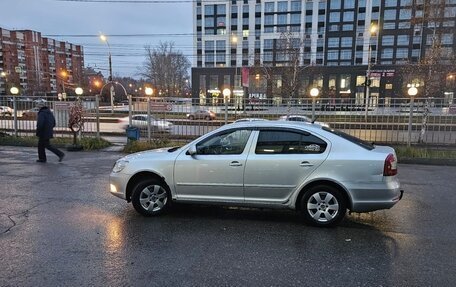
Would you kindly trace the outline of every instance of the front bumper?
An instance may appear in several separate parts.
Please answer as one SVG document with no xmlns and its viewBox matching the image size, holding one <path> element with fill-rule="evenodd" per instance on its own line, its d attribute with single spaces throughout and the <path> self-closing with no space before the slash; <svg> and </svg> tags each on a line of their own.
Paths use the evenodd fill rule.
<svg viewBox="0 0 456 287">
<path fill-rule="evenodd" d="M 126 200 L 126 187 L 130 176 L 122 173 L 115 173 L 111 172 L 109 180 L 110 185 L 110 189 L 109 190 L 111 194 L 115 196 L 123 199 Z"/>
</svg>

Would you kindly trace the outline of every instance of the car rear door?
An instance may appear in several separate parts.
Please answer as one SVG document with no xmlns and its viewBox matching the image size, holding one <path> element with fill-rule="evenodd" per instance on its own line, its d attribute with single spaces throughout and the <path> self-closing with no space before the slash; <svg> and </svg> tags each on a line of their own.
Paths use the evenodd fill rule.
<svg viewBox="0 0 456 287">
<path fill-rule="evenodd" d="M 244 179 L 245 202 L 283 203 L 286 202 L 293 191 L 316 169 L 321 165 L 328 155 L 330 147 L 330 143 L 316 136 L 304 131 L 291 129 L 276 129 L 264 128 L 256 132 L 246 165 Z"/>
</svg>

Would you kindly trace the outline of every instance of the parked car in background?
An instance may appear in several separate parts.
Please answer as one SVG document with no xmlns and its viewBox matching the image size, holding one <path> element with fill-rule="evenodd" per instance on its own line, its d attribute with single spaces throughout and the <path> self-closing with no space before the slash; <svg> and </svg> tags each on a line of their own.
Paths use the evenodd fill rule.
<svg viewBox="0 0 456 287">
<path fill-rule="evenodd" d="M 23 119 L 34 120 L 37 118 L 37 115 L 40 108 L 36 107 L 33 108 L 28 110 L 27 110 L 22 113 L 22 117 Z"/>
<path fill-rule="evenodd" d="M 150 121 L 151 130 L 157 132 L 171 132 L 171 129 L 173 125 L 171 122 L 165 120 L 159 119 L 157 119 L 152 116 L 148 117 L 148 115 L 132 115 L 132 122 L 131 126 L 136 127 L 142 129 L 147 129 L 148 124 Z M 119 119 L 119 122 L 124 130 L 127 128 L 129 124 L 129 117 L 125 117 L 121 119 Z"/>
<path fill-rule="evenodd" d="M 312 123 L 312 119 L 306 116 L 302 115 L 286 115 L 280 117 L 279 120 L 286 121 L 290 121 L 303 122 Z M 316 121 L 313 123 L 320 124 L 318 125 L 329 127 L 329 124 L 322 122 Z"/>
<path fill-rule="evenodd" d="M 13 109 L 7 106 L 0 106 L 0 115 L 3 116 L 12 116 L 13 114 Z"/>
<path fill-rule="evenodd" d="M 387 146 L 373 145 L 339 131 L 315 124 L 300 123 L 288 121 L 251 121 L 225 125 L 201 137 L 182 147 L 165 148 L 129 155 L 117 160 L 110 175 L 110 193 L 131 203 L 138 213 L 147 216 L 158 215 L 167 209 L 172 201 L 187 203 L 198 203 L 293 209 L 300 212 L 305 221 L 315 226 L 330 226 L 338 224 L 345 216 L 347 209 L 353 212 L 368 212 L 393 207 L 402 197 L 402 192 L 397 175 L 397 160 L 395 150 Z"/>
<path fill-rule="evenodd" d="M 191 120 L 199 119 L 212 120 L 216 119 L 216 115 L 214 112 L 207 110 L 196 110 L 195 112 L 187 114 L 187 118 Z"/>
</svg>

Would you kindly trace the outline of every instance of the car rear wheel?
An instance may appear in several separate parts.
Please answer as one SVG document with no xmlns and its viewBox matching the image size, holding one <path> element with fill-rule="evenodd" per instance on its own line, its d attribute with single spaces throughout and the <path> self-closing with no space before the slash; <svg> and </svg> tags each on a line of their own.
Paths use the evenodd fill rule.
<svg viewBox="0 0 456 287">
<path fill-rule="evenodd" d="M 194 116 L 192 115 L 190 115 L 189 118 L 190 120 L 194 120 Z"/>
<path fill-rule="evenodd" d="M 325 185 L 319 185 L 311 188 L 305 193 L 301 200 L 301 212 L 306 222 L 314 226 L 328 227 L 337 225 L 344 217 L 346 213 L 347 205 L 345 198 L 339 190 L 331 186 Z"/>
<path fill-rule="evenodd" d="M 137 184 L 133 190 L 132 197 L 132 203 L 136 211 L 145 216 L 152 216 L 157 215 L 165 211 L 168 207 L 170 203 L 170 192 L 167 186 L 163 182 L 156 179 L 146 179 L 141 181 Z"/>
</svg>

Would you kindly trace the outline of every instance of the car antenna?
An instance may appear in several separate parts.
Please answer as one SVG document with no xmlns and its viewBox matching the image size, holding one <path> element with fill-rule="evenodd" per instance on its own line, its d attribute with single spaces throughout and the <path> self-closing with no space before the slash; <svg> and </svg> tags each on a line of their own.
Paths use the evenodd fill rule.
<svg viewBox="0 0 456 287">
<path fill-rule="evenodd" d="M 311 122 L 313 124 L 314 124 L 318 117 L 318 115 L 316 116 L 315 117 Z"/>
</svg>

